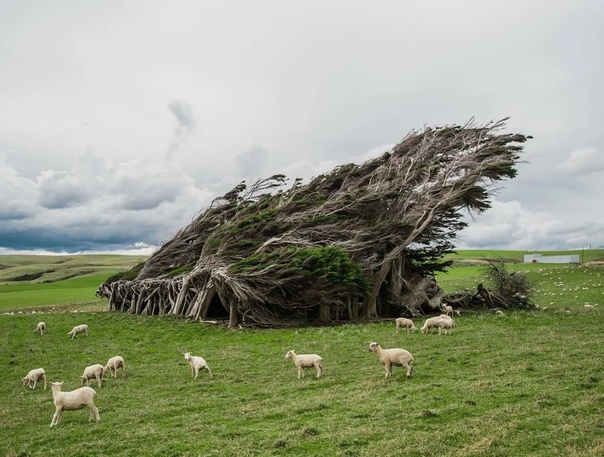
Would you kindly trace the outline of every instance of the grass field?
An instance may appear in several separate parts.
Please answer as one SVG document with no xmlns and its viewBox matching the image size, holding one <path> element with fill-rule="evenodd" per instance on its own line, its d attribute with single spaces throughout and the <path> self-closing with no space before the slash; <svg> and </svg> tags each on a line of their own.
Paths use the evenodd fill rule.
<svg viewBox="0 0 604 457">
<path fill-rule="evenodd" d="M 457 317 L 457 328 L 449 335 L 395 332 L 393 321 L 314 328 L 230 331 L 219 325 L 186 323 L 182 318 L 136 316 L 115 312 L 69 312 L 0 314 L 0 455 L 15 456 L 91 455 L 188 456 L 324 455 L 329 456 L 599 456 L 604 455 L 604 348 L 601 343 L 604 305 L 589 313 L 582 304 L 604 302 L 604 268 L 595 266 L 520 265 L 535 282 L 535 301 L 542 306 L 553 304 L 547 312 L 508 312 L 501 318 L 489 312 L 469 312 Z M 79 378 L 87 364 L 102 363 L 117 353 L 126 358 L 127 376 L 105 380 L 95 401 L 103 421 L 89 424 L 87 410 L 65 412 L 61 425 L 49 429 L 54 408 L 50 391 L 26 389 L 19 380 L 31 369 L 44 366 L 50 381 L 65 380 L 64 390 L 79 388 Z M 403 369 L 395 369 L 393 379 L 385 380 L 383 367 L 366 346 L 376 340 L 384 347 L 405 347 L 415 356 L 413 379 L 405 380 Z M 293 364 L 283 356 L 290 348 L 300 353 L 319 353 L 324 359 L 325 375 L 317 380 L 312 371 L 298 381 Z M 480 280 L 480 267 L 460 267 L 439 278 L 445 289 L 459 290 Z M 205 357 L 213 372 L 212 379 L 202 372 L 194 381 L 182 354 L 185 350 Z M 69 339 L 66 333 L 81 322 L 90 325 L 90 336 Z M 33 332 L 39 319 L 48 323 L 48 333 L 42 336 Z"/>
<path fill-rule="evenodd" d="M 103 302 L 97 299 L 94 295 L 99 285 L 112 275 L 118 272 L 127 270 L 146 258 L 141 256 L 97 255 L 47 256 L 33 256 L 1 255 L 0 260 L 0 310 L 7 310 L 26 307 L 45 307 L 71 304 L 80 308 L 97 307 Z M 36 277 L 31 280 L 16 280 L 16 278 Z"/>
</svg>

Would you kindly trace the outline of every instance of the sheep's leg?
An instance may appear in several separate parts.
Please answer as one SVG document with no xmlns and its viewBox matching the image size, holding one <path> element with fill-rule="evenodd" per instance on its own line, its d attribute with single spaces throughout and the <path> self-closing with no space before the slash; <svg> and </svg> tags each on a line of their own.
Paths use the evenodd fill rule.
<svg viewBox="0 0 604 457">
<path fill-rule="evenodd" d="M 390 363 L 386 362 L 385 365 L 385 369 L 386 373 L 385 378 L 387 379 L 392 376 L 392 366 Z"/>
<path fill-rule="evenodd" d="M 100 375 L 98 375 L 96 376 L 97 382 L 99 387 L 102 387 L 102 379 Z"/>
<path fill-rule="evenodd" d="M 323 371 L 321 363 L 320 362 L 315 364 L 315 367 L 317 371 L 317 378 L 319 378 L 322 374 Z"/>
<path fill-rule="evenodd" d="M 47 382 L 46 377 L 47 376 L 43 375 L 44 385 L 44 390 L 46 390 L 47 386 Z"/>
<path fill-rule="evenodd" d="M 31 389 L 34 390 L 36 386 L 37 382 L 37 378 L 36 377 L 33 381 L 33 386 L 30 385 Z"/>
<path fill-rule="evenodd" d="M 209 377 L 212 377 L 212 374 L 210 369 L 209 366 L 206 365 L 204 368 L 204 370 L 208 371 Z"/>
<path fill-rule="evenodd" d="M 304 377 L 303 369 L 300 367 L 298 367 L 298 379 L 300 379 L 303 375 Z"/>
<path fill-rule="evenodd" d="M 409 363 L 405 365 L 403 366 L 405 366 L 407 370 L 407 374 L 406 375 L 407 379 L 410 379 L 413 369 L 412 365 Z"/>
<path fill-rule="evenodd" d="M 199 368 L 195 368 L 195 374 L 194 379 L 197 379 L 199 370 L 197 369 Z"/>
<path fill-rule="evenodd" d="M 92 401 L 91 401 L 89 405 L 88 405 L 90 408 L 90 412 L 89 421 L 91 421 L 93 417 L 93 414 L 95 417 L 97 422 L 99 422 L 101 420 L 98 412 L 98 408 L 96 407 Z"/>
<path fill-rule="evenodd" d="M 51 422 L 50 427 L 58 425 L 60 418 L 61 412 L 62 412 L 61 408 L 57 407 L 54 414 Z"/>
</svg>

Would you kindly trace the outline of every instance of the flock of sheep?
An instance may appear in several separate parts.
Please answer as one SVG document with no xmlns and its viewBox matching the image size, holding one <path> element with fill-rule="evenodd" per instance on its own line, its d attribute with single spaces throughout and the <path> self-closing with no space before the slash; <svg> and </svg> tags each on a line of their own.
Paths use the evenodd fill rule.
<svg viewBox="0 0 604 457">
<path fill-rule="evenodd" d="M 106 365 L 96 364 L 86 367 L 80 379 L 82 384 L 86 384 L 86 386 L 67 392 L 61 391 L 63 382 L 51 382 L 51 387 L 55 408 L 55 412 L 51 422 L 50 427 L 58 425 L 62 417 L 63 411 L 68 410 L 79 410 L 86 406 L 90 407 L 90 421 L 94 417 L 97 422 L 101 420 L 98 410 L 93 401 L 96 395 L 96 391 L 93 388 L 89 387 L 91 379 L 96 379 L 99 387 L 101 387 L 103 378 L 110 370 L 113 378 L 117 377 L 118 369 L 122 368 L 122 374 L 125 375 L 125 368 L 124 359 L 120 356 L 114 356 L 109 359 Z M 32 369 L 22 380 L 23 385 L 35 389 L 37 383 L 43 381 L 45 391 L 47 387 L 46 373 L 43 368 Z M 73 339 L 78 334 L 83 334 L 88 337 L 88 327 L 85 323 L 74 327 L 67 335 Z M 46 324 L 43 322 L 39 322 L 35 331 L 43 335 L 46 330 Z"/>
<path fill-rule="evenodd" d="M 51 382 L 51 387 L 55 410 L 50 427 L 58 425 L 61 419 L 64 410 L 78 410 L 88 406 L 90 410 L 89 420 L 95 419 L 100 422 L 99 412 L 93 401 L 96 395 L 96 391 L 90 387 L 90 380 L 96 379 L 98 386 L 102 386 L 103 377 L 110 371 L 113 378 L 117 377 L 118 369 L 122 368 L 122 376 L 126 373 L 124 359 L 119 355 L 110 358 L 105 366 L 97 364 L 86 367 L 80 379 L 85 386 L 68 392 L 60 391 L 64 382 Z M 377 355 L 380 361 L 384 365 L 387 379 L 392 377 L 392 367 L 397 366 L 406 368 L 406 377 L 410 379 L 413 369 L 412 363 L 414 359 L 411 353 L 404 349 L 398 348 L 384 349 L 376 342 L 371 342 L 368 349 Z M 322 357 L 316 354 L 297 354 L 292 350 L 286 353 L 285 358 L 293 361 L 298 373 L 298 379 L 304 376 L 304 369 L 315 367 L 317 379 L 323 374 Z M 452 317 L 454 309 L 450 306 L 445 304 L 442 309 L 443 314 L 435 317 L 428 318 L 420 329 L 422 333 L 430 333 L 432 328 L 438 328 L 439 334 L 448 334 L 455 326 L 455 321 Z M 205 359 L 185 351 L 184 358 L 190 365 L 192 375 L 196 380 L 200 370 L 205 370 L 211 378 L 212 373 Z M 37 383 L 43 381 L 45 391 L 47 386 L 46 374 L 43 368 L 32 369 L 22 380 L 23 385 L 35 389 Z M 397 334 L 402 327 L 408 330 L 417 330 L 412 320 L 400 317 L 395 320 Z M 85 323 L 74 327 L 67 335 L 73 339 L 78 334 L 88 335 L 88 327 Z M 35 331 L 43 335 L 46 330 L 45 322 L 39 322 Z"/>
</svg>

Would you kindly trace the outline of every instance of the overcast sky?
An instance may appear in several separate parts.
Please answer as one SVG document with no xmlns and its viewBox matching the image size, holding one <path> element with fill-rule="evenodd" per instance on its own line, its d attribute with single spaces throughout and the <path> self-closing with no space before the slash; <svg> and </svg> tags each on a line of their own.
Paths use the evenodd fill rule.
<svg viewBox="0 0 604 457">
<path fill-rule="evenodd" d="M 531 135 L 517 179 L 504 182 L 490 209 L 461 233 L 458 248 L 539 249 L 570 249 L 604 245 L 604 9 L 601 0 L 480 0 L 364 1 L 360 0 L 248 1 L 57 0 L 53 1 L 0 0 L 0 252 L 149 252 L 189 222 L 209 202 L 242 181 L 279 173 L 308 179 L 341 164 L 372 159 L 399 141 L 408 131 L 428 125 L 464 123 L 473 116 L 480 124 L 510 116 L 507 131 Z"/>
</svg>

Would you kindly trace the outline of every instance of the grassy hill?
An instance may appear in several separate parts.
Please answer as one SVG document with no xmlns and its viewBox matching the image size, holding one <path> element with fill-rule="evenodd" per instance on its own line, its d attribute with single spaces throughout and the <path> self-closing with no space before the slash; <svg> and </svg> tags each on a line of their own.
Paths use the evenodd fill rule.
<svg viewBox="0 0 604 457">
<path fill-rule="evenodd" d="M 463 313 L 451 335 L 396 332 L 393 321 L 314 328 L 228 331 L 223 325 L 191 323 L 177 316 L 154 317 L 94 311 L 96 306 L 68 307 L 83 292 L 93 295 L 102 277 L 126 267 L 133 258 L 126 257 L 95 272 L 52 283 L 29 282 L 0 285 L 0 303 L 10 296 L 14 307 L 26 312 L 0 315 L 0 456 L 108 455 L 167 456 L 184 455 L 225 456 L 302 455 L 364 456 L 433 455 L 464 456 L 595 456 L 604 455 L 604 347 L 600 343 L 604 318 L 604 266 L 509 264 L 528 273 L 535 285 L 535 302 L 551 309 L 545 312 Z M 93 386 L 102 422 L 88 423 L 88 410 L 66 411 L 58 428 L 48 428 L 54 411 L 51 393 L 40 385 L 33 392 L 19 382 L 32 368 L 44 367 L 50 381 L 64 381 L 64 391 L 78 388 L 84 367 L 118 354 L 126 358 L 127 376 L 105 380 L 102 387 Z M 413 378 L 406 381 L 403 370 L 395 368 L 393 378 L 385 381 L 383 367 L 367 347 L 373 340 L 385 347 L 405 347 L 415 356 Z M 317 380 L 312 371 L 298 381 L 293 364 L 283 358 L 291 348 L 300 353 L 319 353 L 324 359 L 325 375 Z M 438 278 L 447 291 L 476 287 L 482 266 L 458 266 Z M 204 372 L 194 381 L 182 354 L 185 350 L 205 357 L 213 372 L 212 379 Z M 90 325 L 90 336 L 69 339 L 66 333 L 81 322 Z M 48 324 L 48 333 L 41 337 L 33 331 L 41 319 Z M 57 308 L 83 312 L 49 312 L 52 307 L 39 304 L 53 299 Z M 16 259 L 13 263 L 38 268 L 32 259 Z M 582 308 L 585 302 L 601 305 L 591 312 Z M 54 263 L 41 259 L 59 269 L 70 262 Z"/>
<path fill-rule="evenodd" d="M 102 301 L 98 300 L 94 295 L 99 285 L 112 275 L 118 272 L 127 270 L 147 257 L 140 256 L 102 255 L 42 256 L 18 255 L 1 255 L 0 260 L 0 310 L 28 307 L 44 307 L 71 304 L 81 306 L 98 306 Z"/>
</svg>

